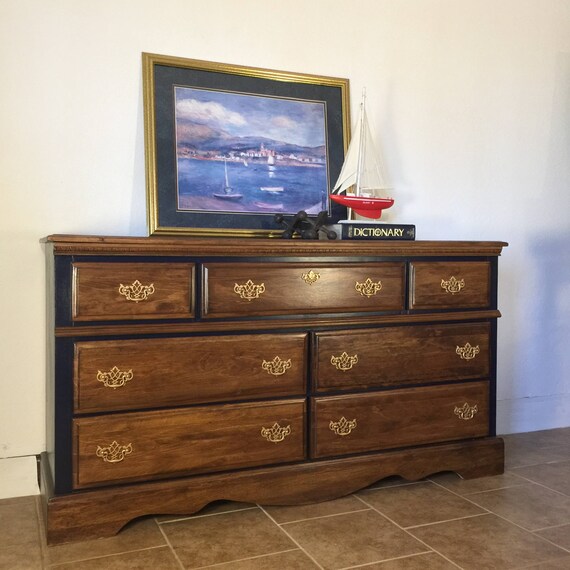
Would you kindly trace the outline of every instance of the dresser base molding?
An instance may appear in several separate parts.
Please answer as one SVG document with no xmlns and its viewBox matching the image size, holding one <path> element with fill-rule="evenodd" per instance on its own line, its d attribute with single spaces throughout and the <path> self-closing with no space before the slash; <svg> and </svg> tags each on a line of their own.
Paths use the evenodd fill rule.
<svg viewBox="0 0 570 570">
<path fill-rule="evenodd" d="M 47 455 L 42 455 L 42 493 L 44 500 L 48 545 L 73 541 L 112 536 L 130 521 L 138 517 L 150 515 L 191 515 L 217 499 L 273 505 L 294 505 L 320 502 L 341 497 L 364 488 L 388 476 L 398 475 L 409 481 L 414 481 L 439 472 L 452 471 L 467 479 L 501 474 L 504 469 L 504 444 L 501 438 L 487 438 L 456 443 L 430 446 L 331 460 L 245 470 L 237 472 L 196 476 L 187 478 L 79 492 L 62 496 L 52 496 Z"/>
</svg>

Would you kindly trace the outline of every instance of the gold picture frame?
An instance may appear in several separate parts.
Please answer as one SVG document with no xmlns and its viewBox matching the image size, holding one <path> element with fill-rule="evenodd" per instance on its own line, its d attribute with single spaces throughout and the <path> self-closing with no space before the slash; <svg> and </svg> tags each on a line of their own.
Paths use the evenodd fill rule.
<svg viewBox="0 0 570 570">
<path fill-rule="evenodd" d="M 348 144 L 350 129 L 348 79 L 249 67 L 147 53 L 142 53 L 148 234 L 248 237 L 266 237 L 280 234 L 281 230 L 274 220 L 276 213 L 288 215 L 304 209 L 311 217 L 326 209 L 333 222 L 346 215 L 345 209 L 329 200 L 328 193 L 340 171 Z"/>
</svg>

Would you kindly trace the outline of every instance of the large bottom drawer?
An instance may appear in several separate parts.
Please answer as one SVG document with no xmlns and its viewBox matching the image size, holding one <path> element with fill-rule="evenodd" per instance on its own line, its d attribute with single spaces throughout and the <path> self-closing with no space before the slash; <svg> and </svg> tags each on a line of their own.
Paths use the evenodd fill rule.
<svg viewBox="0 0 570 570">
<path fill-rule="evenodd" d="M 165 411 L 121 414 L 78 419 L 74 420 L 74 488 L 80 488 L 113 482 L 130 481 L 182 474 L 200 473 L 301 460 L 305 458 L 305 400 L 286 401 L 202 407 Z"/>
<path fill-rule="evenodd" d="M 312 403 L 314 426 L 312 456 L 318 458 L 451 440 L 485 436 L 489 434 L 489 384 L 485 381 L 460 384 L 417 388 L 353 395 L 315 398 Z"/>
</svg>

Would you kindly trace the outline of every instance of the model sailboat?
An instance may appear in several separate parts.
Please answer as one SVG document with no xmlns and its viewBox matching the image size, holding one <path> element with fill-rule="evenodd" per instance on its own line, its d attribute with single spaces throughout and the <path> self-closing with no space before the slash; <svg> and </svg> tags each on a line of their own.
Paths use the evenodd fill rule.
<svg viewBox="0 0 570 570">
<path fill-rule="evenodd" d="M 358 121 L 354 131 L 355 135 L 351 141 L 338 179 L 330 194 L 330 199 L 351 209 L 356 213 L 366 218 L 379 219 L 383 210 L 391 207 L 395 203 L 392 198 L 379 197 L 388 190 L 384 177 L 380 156 L 375 148 L 365 109 L 365 92 L 363 92 Z"/>
</svg>

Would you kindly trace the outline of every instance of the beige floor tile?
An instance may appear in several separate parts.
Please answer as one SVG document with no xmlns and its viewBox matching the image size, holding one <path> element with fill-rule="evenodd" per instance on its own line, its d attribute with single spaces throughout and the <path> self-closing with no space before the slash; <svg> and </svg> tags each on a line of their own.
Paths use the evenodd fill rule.
<svg viewBox="0 0 570 570">
<path fill-rule="evenodd" d="M 505 440 L 505 468 L 509 470 L 520 467 L 545 463 L 562 461 L 570 459 L 570 445 L 546 447 L 532 441 L 528 441 L 523 439 L 513 439 L 511 440 Z"/>
<path fill-rule="evenodd" d="M 93 558 L 166 545 L 164 537 L 155 521 L 151 518 L 131 522 L 115 536 L 93 540 L 74 542 L 66 544 L 53 546 L 45 546 L 44 553 L 47 564 L 60 564 Z"/>
<path fill-rule="evenodd" d="M 94 559 L 57 565 L 48 567 L 49 569 L 58 570 L 169 570 L 180 570 L 180 567 L 170 548 L 166 547 L 159 547 L 150 549 L 120 554 Z"/>
<path fill-rule="evenodd" d="M 530 484 L 512 487 L 471 495 L 470 499 L 479 505 L 504 518 L 529 530 L 536 530 L 547 527 L 570 523 L 570 497 L 566 497 L 556 492 L 539 485 Z"/>
<path fill-rule="evenodd" d="M 514 474 L 525 478 L 529 480 L 540 484 L 570 496 L 570 461 L 564 461 L 562 462 L 545 464 L 513 469 Z"/>
<path fill-rule="evenodd" d="M 483 514 L 485 511 L 468 501 L 430 482 L 426 482 L 407 486 L 396 487 L 372 491 L 367 491 L 357 494 L 361 499 L 385 515 L 391 520 L 403 527 L 408 527 L 464 517 Z"/>
<path fill-rule="evenodd" d="M 317 570 L 318 566 L 301 550 L 294 550 L 260 557 L 252 559 L 226 563 L 211 568 L 211 570 Z"/>
<path fill-rule="evenodd" d="M 13 546 L 19 546 L 32 543 L 39 544 L 39 527 L 35 502 L 11 502 L 9 501 L 5 504 L 0 504 L 0 548 L 5 548 Z"/>
<path fill-rule="evenodd" d="M 430 477 L 430 480 L 462 496 L 467 496 L 476 493 L 514 486 L 527 484 L 526 480 L 509 473 L 494 476 L 484 477 L 473 479 L 463 479 L 454 473 L 443 473 Z"/>
<path fill-rule="evenodd" d="M 457 566 L 451 563 L 436 553 L 427 553 L 383 562 L 362 567 L 362 570 L 457 570 Z"/>
<path fill-rule="evenodd" d="M 295 506 L 268 506 L 262 508 L 278 523 L 284 523 L 337 514 L 363 510 L 369 508 L 354 496 L 348 496 L 335 500 L 307 505 Z"/>
<path fill-rule="evenodd" d="M 0 548 L 0 570 L 42 570 L 42 564 L 41 550 L 39 544 L 34 544 L 30 543 L 22 546 L 15 546 L 4 548 Z"/>
<path fill-rule="evenodd" d="M 518 527 L 491 514 L 410 529 L 410 533 L 418 538 L 465 570 L 502 570 L 519 568 L 523 566 L 556 559 L 566 555 L 565 551 Z"/>
<path fill-rule="evenodd" d="M 200 517 L 172 523 L 164 523 L 160 526 L 186 568 L 191 568 L 232 561 L 293 549 L 297 547 L 277 525 L 259 509 L 234 512 L 207 517 Z"/>
<path fill-rule="evenodd" d="M 560 526 L 556 527 L 539 531 L 534 533 L 552 542 L 557 545 L 562 547 L 570 551 L 570 524 Z"/>
<path fill-rule="evenodd" d="M 552 447 L 562 445 L 570 445 L 570 427 L 565 428 L 561 428 L 522 433 L 518 434 L 513 434 L 502 436 L 506 441 L 517 440 L 536 444 L 543 447 Z"/>
<path fill-rule="evenodd" d="M 156 516 L 155 520 L 160 523 L 165 522 L 170 522 L 194 517 L 205 516 L 222 513 L 250 509 L 258 508 L 256 504 L 230 501 L 214 501 L 196 513 L 189 515 L 166 515 Z"/>
<path fill-rule="evenodd" d="M 521 567 L 525 570 L 570 570 L 570 556 L 567 556 L 558 560 L 542 563 L 537 565 Z"/>
<path fill-rule="evenodd" d="M 370 563 L 427 551 L 426 547 L 377 513 L 371 510 L 284 524 L 283 528 L 320 564 L 327 570 L 331 570 Z"/>
<path fill-rule="evenodd" d="M 38 495 L 31 495 L 29 496 L 24 496 L 11 498 L 1 499 L 0 502 L 0 507 L 5 505 L 16 504 L 20 504 L 24 503 L 35 504 L 38 498 Z"/>
</svg>

